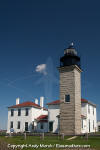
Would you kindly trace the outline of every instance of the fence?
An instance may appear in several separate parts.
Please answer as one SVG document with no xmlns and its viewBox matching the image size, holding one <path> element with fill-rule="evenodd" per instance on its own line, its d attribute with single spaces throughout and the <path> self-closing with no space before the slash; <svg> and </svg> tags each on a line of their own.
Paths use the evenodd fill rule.
<svg viewBox="0 0 100 150">
<path fill-rule="evenodd" d="M 22 135 L 27 136 L 41 136 L 39 137 L 44 136 L 42 137 L 49 136 L 53 136 L 58 137 L 58 136 L 62 138 L 63 140 L 65 136 L 70 136 L 68 137 L 73 136 L 80 136 L 85 137 L 92 136 L 90 137 L 95 136 L 100 136 L 100 132 L 98 133 L 88 133 L 76 135 L 74 134 L 70 134 L 68 135 L 67 133 L 67 135 L 63 133 L 62 134 L 58 133 L 39 133 L 29 132 L 31 133 L 26 132 L 20 133 L 22 132 L 16 133 L 9 133 L 9 134 L 5 132 L 0 132 L 0 136 L 24 136 Z"/>
</svg>

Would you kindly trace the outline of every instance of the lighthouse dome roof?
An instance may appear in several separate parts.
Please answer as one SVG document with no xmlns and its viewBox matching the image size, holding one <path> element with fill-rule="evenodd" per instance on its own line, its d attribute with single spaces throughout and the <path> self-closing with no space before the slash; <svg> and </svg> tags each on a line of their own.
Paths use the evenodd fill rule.
<svg viewBox="0 0 100 150">
<path fill-rule="evenodd" d="M 77 56 L 77 52 L 74 47 L 74 45 L 75 44 L 71 43 L 68 48 L 64 50 L 64 54 L 66 55 Z"/>
</svg>

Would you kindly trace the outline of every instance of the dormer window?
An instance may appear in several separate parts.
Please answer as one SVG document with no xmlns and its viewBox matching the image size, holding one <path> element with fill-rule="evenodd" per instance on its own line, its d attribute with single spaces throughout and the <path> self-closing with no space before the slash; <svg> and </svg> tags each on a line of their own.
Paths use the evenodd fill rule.
<svg viewBox="0 0 100 150">
<path fill-rule="evenodd" d="M 27 107 L 25 110 L 25 116 L 28 116 L 29 110 Z"/>
<path fill-rule="evenodd" d="M 21 116 L 21 109 L 18 109 L 18 116 Z"/>
<path fill-rule="evenodd" d="M 70 95 L 65 95 L 65 102 L 68 102 L 66 103 L 70 102 Z"/>
<path fill-rule="evenodd" d="M 11 116 L 14 116 L 14 109 L 11 109 Z"/>
</svg>

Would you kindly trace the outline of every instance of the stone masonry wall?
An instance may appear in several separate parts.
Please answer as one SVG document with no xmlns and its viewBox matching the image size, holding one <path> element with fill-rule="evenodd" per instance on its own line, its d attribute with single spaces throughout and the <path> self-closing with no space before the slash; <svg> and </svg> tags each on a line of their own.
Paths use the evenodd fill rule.
<svg viewBox="0 0 100 150">
<path fill-rule="evenodd" d="M 60 107 L 60 133 L 71 134 L 80 134 L 81 132 L 81 97 L 80 80 L 80 71 L 75 65 L 67 67 L 69 66 L 59 68 L 60 76 L 60 98 L 61 102 Z M 70 102 L 68 103 L 65 102 L 65 95 L 68 95 L 66 94 L 70 94 Z"/>
</svg>

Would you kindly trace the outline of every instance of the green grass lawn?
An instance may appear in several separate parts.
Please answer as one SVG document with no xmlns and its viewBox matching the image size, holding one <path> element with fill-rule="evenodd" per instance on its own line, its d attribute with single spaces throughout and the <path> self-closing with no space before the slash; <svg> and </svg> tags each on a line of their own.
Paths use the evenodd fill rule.
<svg viewBox="0 0 100 150">
<path fill-rule="evenodd" d="M 65 137 L 64 140 L 60 138 L 59 137 L 59 140 L 57 136 L 45 136 L 44 140 L 43 140 L 38 136 L 27 136 L 25 141 L 24 136 L 19 136 L 9 137 L 1 136 L 0 139 L 2 141 L 4 141 L 9 144 L 21 145 L 25 144 L 30 145 L 28 144 L 35 145 L 35 144 L 38 145 L 42 144 L 47 145 L 51 144 L 51 146 L 54 146 L 49 148 L 48 149 L 50 149 L 54 150 L 58 149 L 60 150 L 60 148 L 56 148 L 56 144 L 65 145 L 69 145 L 73 144 L 78 145 L 90 145 L 91 148 L 95 148 L 96 150 L 100 150 L 100 137 L 97 136 L 97 137 L 90 136 L 88 139 L 88 142 L 85 138 L 81 137 L 78 137 L 75 139 L 68 141 L 67 139 L 70 137 Z M 22 150 L 28 149 L 26 150 L 31 150 L 36 148 L 25 148 Z M 37 149 L 39 150 L 43 149 L 42 150 L 47 148 L 42 148 L 38 147 Z M 63 149 L 62 147 L 61 149 Z"/>
</svg>

